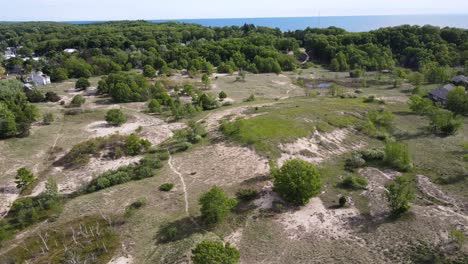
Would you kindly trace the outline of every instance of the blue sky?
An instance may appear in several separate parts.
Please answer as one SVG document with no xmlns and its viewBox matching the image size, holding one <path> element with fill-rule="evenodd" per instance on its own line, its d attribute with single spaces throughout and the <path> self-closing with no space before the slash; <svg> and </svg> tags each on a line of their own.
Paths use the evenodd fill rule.
<svg viewBox="0 0 468 264">
<path fill-rule="evenodd" d="M 89 20 L 114 20 L 125 19 L 129 20 L 142 19 L 171 19 L 194 18 L 230 18 L 253 17 L 284 17 L 307 16 L 338 16 L 371 15 L 425 14 L 453 14 L 468 13 L 468 0 L 392 0 L 388 1 L 376 0 L 247 0 L 128 0 L 15 0 L 11 1 L 1 0 L 0 15 L 0 21 L 28 21 L 37 20 L 60 21 Z"/>
</svg>

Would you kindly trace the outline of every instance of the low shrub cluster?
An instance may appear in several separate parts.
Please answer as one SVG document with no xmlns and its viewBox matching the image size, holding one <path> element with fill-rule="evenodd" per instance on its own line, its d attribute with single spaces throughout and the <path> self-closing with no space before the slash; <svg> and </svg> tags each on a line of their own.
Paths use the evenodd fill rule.
<svg viewBox="0 0 468 264">
<path fill-rule="evenodd" d="M 146 198 L 144 197 L 138 199 L 125 208 L 125 212 L 124 215 L 125 217 L 129 217 L 133 215 L 135 211 L 145 206 L 147 202 Z"/>
<path fill-rule="evenodd" d="M 138 155 L 148 150 L 151 145 L 149 141 L 139 138 L 136 134 L 124 135 L 115 134 L 105 137 L 98 137 L 75 145 L 62 159 L 58 161 L 59 165 L 62 165 L 66 167 L 72 167 L 81 166 L 87 164 L 92 156 L 96 156 L 106 149 L 107 152 L 106 157 L 113 159 L 117 159 L 125 155 Z"/>
<path fill-rule="evenodd" d="M 94 192 L 117 185 L 132 181 L 139 180 L 146 178 L 152 177 L 154 174 L 153 170 L 161 168 L 163 166 L 159 159 L 157 154 L 149 154 L 138 163 L 125 166 L 123 166 L 115 170 L 111 170 L 103 173 L 89 183 L 84 192 L 90 193 Z"/>
<path fill-rule="evenodd" d="M 398 142 L 392 142 L 390 141 L 386 143 L 385 147 L 384 162 L 388 165 L 398 170 L 407 171 L 411 170 L 413 166 L 412 163 L 408 147 L 406 144 Z"/>
<path fill-rule="evenodd" d="M 369 136 L 381 139 L 385 139 L 389 137 L 389 133 L 390 133 L 393 127 L 394 116 L 391 112 L 381 109 L 379 110 L 372 110 L 367 113 L 366 120 L 360 128 L 361 131 Z"/>
<path fill-rule="evenodd" d="M 377 149 L 363 149 L 361 150 L 353 151 L 350 158 L 346 159 L 345 163 L 345 167 L 346 169 L 351 171 L 357 168 L 360 168 L 365 166 L 367 162 L 378 161 L 383 160 L 385 154 L 383 150 Z"/>
<path fill-rule="evenodd" d="M 367 180 L 363 177 L 354 175 L 350 175 L 350 176 L 345 177 L 341 184 L 340 184 L 342 188 L 357 190 L 362 189 L 366 189 L 366 188 L 368 184 Z"/>
<path fill-rule="evenodd" d="M 166 183 L 162 184 L 159 188 L 160 191 L 169 192 L 174 186 L 174 184 L 172 183 Z"/>
</svg>

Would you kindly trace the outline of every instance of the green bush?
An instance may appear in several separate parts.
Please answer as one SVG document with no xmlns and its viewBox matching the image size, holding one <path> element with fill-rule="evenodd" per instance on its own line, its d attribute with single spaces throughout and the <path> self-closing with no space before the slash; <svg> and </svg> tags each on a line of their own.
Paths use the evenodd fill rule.
<svg viewBox="0 0 468 264">
<path fill-rule="evenodd" d="M 127 155 L 128 155 L 134 156 L 139 154 L 144 151 L 142 150 L 147 150 L 151 147 L 151 143 L 148 140 L 139 138 L 138 136 L 132 133 L 126 138 L 125 143 L 125 151 Z"/>
<path fill-rule="evenodd" d="M 16 187 L 19 189 L 23 190 L 27 188 L 28 186 L 34 182 L 35 178 L 32 172 L 27 169 L 28 168 L 23 167 L 17 170 L 17 174 L 15 178 Z"/>
<path fill-rule="evenodd" d="M 236 196 L 238 200 L 245 201 L 249 201 L 255 199 L 257 196 L 258 198 L 258 191 L 255 191 L 257 190 L 250 188 L 246 188 L 248 189 L 241 189 L 236 192 Z"/>
<path fill-rule="evenodd" d="M 355 69 L 355 70 L 350 71 L 350 73 L 349 73 L 351 78 L 360 78 L 362 76 L 363 72 L 363 71 L 359 69 Z"/>
<path fill-rule="evenodd" d="M 346 197 L 344 196 L 340 196 L 339 201 L 339 205 L 340 207 L 344 207 L 346 205 L 347 201 Z"/>
<path fill-rule="evenodd" d="M 256 100 L 254 93 L 253 95 L 252 93 L 249 97 L 244 100 L 244 102 L 252 102 Z"/>
<path fill-rule="evenodd" d="M 300 205 L 306 204 L 310 198 L 319 193 L 321 186 L 321 179 L 319 171 L 312 164 L 302 160 L 296 159 L 287 160 L 280 169 L 275 168 L 271 171 L 274 178 L 274 190 L 279 193 L 281 197 L 290 202 Z"/>
<path fill-rule="evenodd" d="M 350 158 L 346 159 L 345 164 L 345 168 L 348 170 L 352 170 L 354 169 L 363 167 L 366 163 L 366 160 L 362 158 L 362 155 L 357 152 L 353 152 Z"/>
<path fill-rule="evenodd" d="M 463 115 L 468 115 L 468 95 L 466 91 L 465 87 L 460 86 L 448 92 L 446 102 L 446 108 L 456 114 Z"/>
<path fill-rule="evenodd" d="M 54 117 L 53 113 L 49 112 L 48 112 L 43 115 L 43 124 L 48 125 L 49 125 L 54 121 Z"/>
<path fill-rule="evenodd" d="M 396 169 L 403 171 L 407 171 L 411 170 L 413 166 L 412 164 L 410 155 L 408 147 L 406 144 L 398 142 L 392 142 L 388 141 L 385 146 L 385 150 L 384 160 L 386 164 Z"/>
<path fill-rule="evenodd" d="M 148 111 L 151 113 L 161 113 L 161 106 L 159 102 L 155 99 L 151 99 L 148 104 Z"/>
<path fill-rule="evenodd" d="M 192 259 L 195 264 L 234 264 L 238 263 L 240 257 L 239 252 L 236 248 L 232 247 L 229 243 L 223 244 L 222 242 L 206 241 L 206 240 L 199 243 L 192 251 Z"/>
<path fill-rule="evenodd" d="M 411 110 L 416 113 L 422 115 L 427 115 L 433 113 L 436 109 L 436 108 L 431 100 L 426 98 L 422 98 L 421 96 L 417 95 L 412 95 L 408 103 Z"/>
<path fill-rule="evenodd" d="M 133 215 L 135 211 L 145 206 L 147 202 L 146 198 L 144 197 L 138 199 L 137 200 L 125 208 L 125 211 L 124 216 L 129 217 Z"/>
<path fill-rule="evenodd" d="M 220 188 L 214 185 L 210 190 L 202 195 L 199 200 L 201 214 L 201 218 L 205 224 L 210 225 L 214 225 L 223 221 L 225 217 L 229 214 L 232 208 L 237 204 L 236 200 L 231 198 Z"/>
<path fill-rule="evenodd" d="M 431 114 L 430 119 L 430 124 L 434 133 L 443 135 L 447 136 L 448 135 L 454 135 L 463 125 L 463 117 L 459 116 L 455 116 L 452 112 L 442 109 L 438 109 Z"/>
<path fill-rule="evenodd" d="M 108 111 L 107 112 L 105 118 L 106 122 L 111 125 L 116 126 L 120 126 L 126 122 L 127 121 L 127 117 L 124 114 L 120 109 L 112 109 Z"/>
<path fill-rule="evenodd" d="M 414 196 L 410 181 L 407 177 L 403 176 L 397 176 L 387 187 L 386 196 L 393 216 L 397 217 L 406 212 L 410 209 L 410 202 Z"/>
<path fill-rule="evenodd" d="M 379 149 L 363 149 L 357 151 L 365 161 L 374 161 L 383 160 L 385 155 L 385 153 L 383 150 Z"/>
<path fill-rule="evenodd" d="M 91 85 L 89 81 L 87 80 L 89 79 L 83 78 L 79 78 L 75 84 L 75 88 L 79 90 L 83 90 L 87 89 Z"/>
<path fill-rule="evenodd" d="M 366 189 L 368 183 L 365 177 L 351 175 L 344 178 L 344 179 L 340 184 L 342 188 L 357 190 L 362 189 Z"/>
<path fill-rule="evenodd" d="M 79 107 L 85 103 L 86 99 L 81 95 L 75 95 L 70 103 L 70 106 L 75 107 Z"/>
<path fill-rule="evenodd" d="M 171 191 L 174 186 L 174 184 L 172 183 L 165 183 L 163 184 L 159 187 L 160 192 L 161 191 L 167 192 Z"/>
</svg>

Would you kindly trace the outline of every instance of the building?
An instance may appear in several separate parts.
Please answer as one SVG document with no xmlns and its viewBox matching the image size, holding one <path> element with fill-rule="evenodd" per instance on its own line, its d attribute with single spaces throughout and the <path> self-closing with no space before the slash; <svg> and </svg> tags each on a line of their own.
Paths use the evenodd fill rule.
<svg viewBox="0 0 468 264">
<path fill-rule="evenodd" d="M 467 77 L 463 75 L 458 75 L 450 80 L 451 83 L 458 86 L 462 86 L 466 88 L 468 88 L 468 77 Z"/>
<path fill-rule="evenodd" d="M 32 72 L 30 76 L 28 76 L 27 81 L 27 82 L 31 82 L 35 84 L 37 86 L 41 86 L 46 85 L 51 83 L 50 78 L 50 77 L 40 71 L 36 71 L 38 72 Z"/>
<path fill-rule="evenodd" d="M 9 60 L 8 59 L 16 57 L 16 49 L 12 47 L 7 47 L 4 53 L 4 56 L 3 56 L 5 60 Z"/>
<path fill-rule="evenodd" d="M 449 91 L 454 89 L 455 88 L 454 86 L 450 84 L 447 84 L 435 89 L 434 89 L 429 92 L 429 97 L 433 102 L 440 103 L 443 105 L 445 105 L 446 98 Z"/>
</svg>

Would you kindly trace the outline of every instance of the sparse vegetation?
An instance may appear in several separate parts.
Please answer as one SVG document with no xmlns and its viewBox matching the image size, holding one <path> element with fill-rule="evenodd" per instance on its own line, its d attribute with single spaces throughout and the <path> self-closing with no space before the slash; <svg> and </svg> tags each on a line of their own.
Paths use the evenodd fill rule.
<svg viewBox="0 0 468 264">
<path fill-rule="evenodd" d="M 385 148 L 384 162 L 388 165 L 396 169 L 403 171 L 407 171 L 411 170 L 413 166 L 412 163 L 408 147 L 406 144 L 399 142 L 392 142 L 390 141 L 386 143 Z"/>
</svg>

